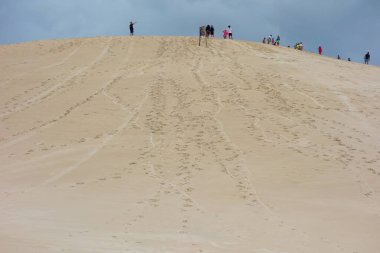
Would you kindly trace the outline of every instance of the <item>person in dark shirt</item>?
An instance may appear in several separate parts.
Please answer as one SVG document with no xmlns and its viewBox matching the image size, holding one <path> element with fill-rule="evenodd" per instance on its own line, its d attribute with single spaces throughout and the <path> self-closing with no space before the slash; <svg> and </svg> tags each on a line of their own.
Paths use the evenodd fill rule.
<svg viewBox="0 0 380 253">
<path fill-rule="evenodd" d="M 211 37 L 214 37 L 214 30 L 215 30 L 213 26 L 214 25 L 211 25 L 210 30 Z"/>
<path fill-rule="evenodd" d="M 365 64 L 369 64 L 370 58 L 370 54 L 371 53 L 367 52 L 364 57 L 364 60 Z"/>
<path fill-rule="evenodd" d="M 130 31 L 130 35 L 133 36 L 134 34 L 134 24 L 136 24 L 131 21 L 129 27 Z"/>
<path fill-rule="evenodd" d="M 211 29 L 210 25 L 207 25 L 206 28 L 206 37 L 209 37 L 211 34 Z"/>
</svg>

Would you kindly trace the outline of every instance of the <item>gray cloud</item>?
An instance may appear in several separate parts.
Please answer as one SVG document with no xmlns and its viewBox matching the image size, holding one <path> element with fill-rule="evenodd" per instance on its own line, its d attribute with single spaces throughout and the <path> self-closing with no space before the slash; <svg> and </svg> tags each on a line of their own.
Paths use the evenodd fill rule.
<svg viewBox="0 0 380 253">
<path fill-rule="evenodd" d="M 270 33 L 274 35 L 281 34 L 284 45 L 292 45 L 296 42 L 302 41 L 308 51 L 316 51 L 317 46 L 322 44 L 325 52 L 331 56 L 339 54 L 344 58 L 350 57 L 354 60 L 361 62 L 364 54 L 368 49 L 371 53 L 373 58 L 372 62 L 380 66 L 380 54 L 379 41 L 380 19 L 378 13 L 380 9 L 380 0 L 325 0 L 315 1 L 293 0 L 147 0 L 31 0 L 0 0 L 0 44 L 11 43 L 33 40 L 74 37 L 82 37 L 106 35 L 128 35 L 128 24 L 130 20 L 137 21 L 136 28 L 136 35 L 197 35 L 197 27 L 202 24 L 214 24 L 219 35 L 224 27 L 229 24 L 233 27 L 236 39 L 259 41 L 266 35 Z"/>
</svg>

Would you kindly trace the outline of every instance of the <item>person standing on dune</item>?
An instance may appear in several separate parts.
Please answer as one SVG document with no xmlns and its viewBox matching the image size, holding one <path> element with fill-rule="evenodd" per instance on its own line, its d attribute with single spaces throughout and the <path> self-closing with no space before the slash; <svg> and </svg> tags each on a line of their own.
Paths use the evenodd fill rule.
<svg viewBox="0 0 380 253">
<path fill-rule="evenodd" d="M 280 46 L 280 39 L 281 41 L 279 34 L 276 39 L 276 43 L 274 43 L 278 46 Z"/>
<path fill-rule="evenodd" d="M 232 30 L 231 26 L 229 24 L 228 27 L 228 35 L 229 39 L 233 39 Z"/>
<path fill-rule="evenodd" d="M 206 36 L 207 38 L 210 37 L 211 33 L 211 27 L 212 26 L 208 25 L 206 27 Z"/>
<path fill-rule="evenodd" d="M 371 53 L 367 52 L 364 57 L 364 61 L 366 65 L 367 64 L 368 66 L 370 59 L 370 54 Z"/>
<path fill-rule="evenodd" d="M 319 46 L 318 51 L 319 55 L 322 55 L 322 48 L 323 47 Z"/>
<path fill-rule="evenodd" d="M 129 26 L 130 32 L 130 36 L 133 36 L 134 34 L 134 24 L 136 24 L 131 21 Z"/>
</svg>

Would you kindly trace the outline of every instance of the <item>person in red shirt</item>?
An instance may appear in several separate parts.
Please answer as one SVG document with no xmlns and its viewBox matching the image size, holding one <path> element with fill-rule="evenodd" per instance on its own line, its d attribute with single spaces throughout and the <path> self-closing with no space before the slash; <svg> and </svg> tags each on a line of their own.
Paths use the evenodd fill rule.
<svg viewBox="0 0 380 253">
<path fill-rule="evenodd" d="M 322 55 L 322 48 L 323 47 L 319 46 L 318 51 L 319 55 Z"/>
<path fill-rule="evenodd" d="M 227 28 L 223 30 L 223 38 L 226 39 L 227 39 L 229 33 L 227 29 Z"/>
</svg>

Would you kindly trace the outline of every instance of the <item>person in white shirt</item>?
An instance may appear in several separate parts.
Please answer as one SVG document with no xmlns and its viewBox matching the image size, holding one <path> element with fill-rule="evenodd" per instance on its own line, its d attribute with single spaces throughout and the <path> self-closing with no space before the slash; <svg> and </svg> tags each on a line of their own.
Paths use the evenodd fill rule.
<svg viewBox="0 0 380 253">
<path fill-rule="evenodd" d="M 230 25 L 228 27 L 228 33 L 229 39 L 233 39 L 232 33 L 232 29 Z"/>
</svg>

